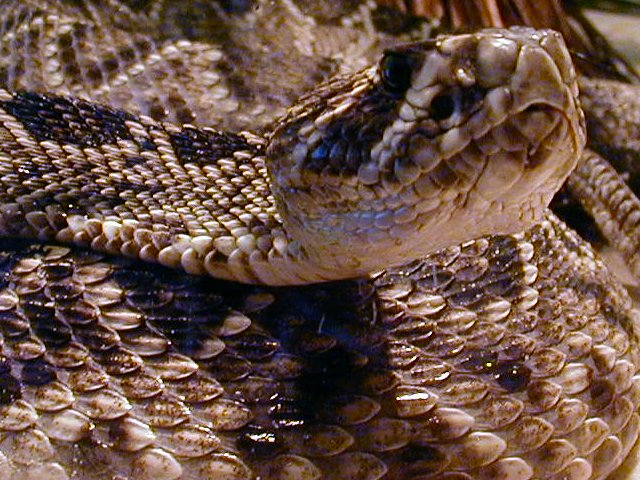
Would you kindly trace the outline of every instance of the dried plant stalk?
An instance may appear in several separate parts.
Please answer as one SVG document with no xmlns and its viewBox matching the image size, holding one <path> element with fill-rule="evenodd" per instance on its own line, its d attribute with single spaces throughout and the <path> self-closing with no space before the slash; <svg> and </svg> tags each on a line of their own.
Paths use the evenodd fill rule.
<svg viewBox="0 0 640 480">
<path fill-rule="evenodd" d="M 628 63 L 620 57 L 593 25 L 584 17 L 578 8 L 569 8 L 560 0 L 377 0 L 379 4 L 396 9 L 405 13 L 430 19 L 446 30 L 467 30 L 485 27 L 505 27 L 515 25 L 527 25 L 536 28 L 551 28 L 562 33 L 568 44 L 581 71 L 588 75 L 613 78 L 630 82 L 640 82 L 640 77 Z"/>
</svg>

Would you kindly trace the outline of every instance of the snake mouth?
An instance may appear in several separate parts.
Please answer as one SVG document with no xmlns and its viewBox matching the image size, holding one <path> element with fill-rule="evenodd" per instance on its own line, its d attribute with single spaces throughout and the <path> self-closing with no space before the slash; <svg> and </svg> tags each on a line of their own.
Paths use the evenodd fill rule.
<svg viewBox="0 0 640 480">
<path fill-rule="evenodd" d="M 575 156 L 581 147 L 572 130 L 571 119 L 561 110 L 552 105 L 541 102 L 529 105 L 495 126 L 483 136 L 473 141 L 473 146 L 467 146 L 467 153 L 449 158 L 447 165 L 455 171 L 461 170 L 456 164 L 462 157 L 467 164 L 473 158 L 477 161 L 481 169 L 475 182 L 470 186 L 468 194 L 475 192 L 489 202 L 514 203 L 536 192 L 557 189 L 575 163 Z"/>
</svg>

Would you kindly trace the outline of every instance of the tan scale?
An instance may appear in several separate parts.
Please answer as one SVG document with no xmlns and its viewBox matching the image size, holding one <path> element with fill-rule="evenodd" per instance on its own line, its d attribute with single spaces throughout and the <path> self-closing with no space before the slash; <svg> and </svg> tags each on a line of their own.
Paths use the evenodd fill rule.
<svg viewBox="0 0 640 480">
<path fill-rule="evenodd" d="M 637 316 L 625 291 L 584 241 L 546 209 L 547 202 L 572 168 L 584 142 L 573 69 L 557 34 L 524 30 L 484 32 L 411 45 L 411 83 L 401 95 L 382 80 L 384 59 L 395 53 L 406 60 L 407 47 L 395 48 L 364 70 L 323 83 L 290 109 L 280 125 L 265 131 L 265 112 L 277 113 L 292 91 L 275 100 L 267 82 L 285 91 L 292 84 L 311 86 L 305 70 L 285 85 L 272 78 L 250 85 L 271 100 L 252 104 L 226 75 L 223 62 L 240 59 L 204 34 L 207 18 L 228 20 L 230 45 L 245 35 L 249 54 L 275 50 L 250 43 L 267 36 L 311 56 L 351 41 L 352 53 L 386 45 L 390 35 L 373 31 L 372 4 L 315 11 L 313 5 L 270 1 L 255 11 L 230 13 L 215 5 L 194 24 L 189 43 L 161 36 L 193 5 L 162 2 L 140 5 L 13 1 L 1 15 L 0 43 L 12 68 L 0 100 L 0 175 L 10 197 L 1 199 L 4 229 L 14 234 L 81 245 L 253 283 L 298 283 L 371 274 L 359 280 L 280 288 L 216 281 L 72 247 L 0 241 L 0 411 L 0 473 L 8 478 L 253 479 L 604 478 L 625 458 L 639 434 L 638 346 L 632 325 Z M 26 98 L 20 87 L 41 92 L 59 88 L 40 84 L 48 75 L 15 74 L 40 67 L 14 40 L 15 34 L 52 41 L 46 52 L 77 60 L 81 70 L 49 73 L 79 89 L 59 92 L 92 98 L 135 113 L 125 117 L 90 103 L 78 103 L 82 114 L 40 131 L 12 101 L 54 102 L 39 112 L 43 118 L 68 104 L 50 95 Z M 354 119 L 361 130 L 377 117 L 379 137 L 364 138 L 370 161 L 337 163 L 348 167 L 338 172 L 307 162 L 332 125 L 345 126 Z M 198 59 L 198 42 L 208 43 L 216 78 L 192 72 L 171 102 L 176 51 Z M 434 122 L 433 100 L 447 88 L 458 92 L 480 85 L 471 109 L 455 108 L 449 118 Z M 316 233 L 295 232 L 300 221 L 282 214 L 291 194 L 314 195 Z M 213 93 L 211 121 L 191 109 L 190 82 L 197 89 L 201 81 L 226 85 Z M 370 96 L 389 105 L 386 117 L 352 113 Z M 194 125 L 255 127 L 255 133 L 224 134 L 208 127 L 179 125 L 190 112 Z M 350 242 L 356 233 L 371 237 L 370 248 Z M 66 32 L 77 42 L 70 58 L 62 40 Z M 94 122 L 98 129 L 77 129 L 71 119 Z M 399 267 L 371 273 L 429 252 L 428 256 Z M 293 54 L 277 61 L 283 72 Z M 364 206 L 352 221 L 348 208 Z M 173 111 L 181 94 L 187 107 Z M 395 245 L 400 237 L 413 251 Z M 268 167 L 267 158 L 287 168 Z M 87 50 L 107 57 L 92 59 Z"/>
</svg>

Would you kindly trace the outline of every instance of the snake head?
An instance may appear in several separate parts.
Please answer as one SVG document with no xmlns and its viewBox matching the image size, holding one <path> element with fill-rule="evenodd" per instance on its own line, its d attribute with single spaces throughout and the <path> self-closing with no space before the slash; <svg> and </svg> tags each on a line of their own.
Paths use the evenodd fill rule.
<svg viewBox="0 0 640 480">
<path fill-rule="evenodd" d="M 575 71 L 562 37 L 554 31 L 522 28 L 492 29 L 464 35 L 443 35 L 434 40 L 404 45 L 386 51 L 377 64 L 352 75 L 333 78 L 302 97 L 273 130 L 267 149 L 272 187 L 288 235 L 299 245 L 302 252 L 323 271 L 324 278 L 353 277 L 420 257 L 439 249 L 488 234 L 509 234 L 525 229 L 540 219 L 553 196 L 575 165 L 585 143 L 584 118 L 579 106 Z"/>
</svg>

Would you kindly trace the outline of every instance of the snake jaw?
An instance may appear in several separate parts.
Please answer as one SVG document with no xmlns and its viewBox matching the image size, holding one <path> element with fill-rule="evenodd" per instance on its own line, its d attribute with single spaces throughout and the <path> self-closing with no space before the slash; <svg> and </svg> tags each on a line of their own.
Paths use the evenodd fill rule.
<svg viewBox="0 0 640 480">
<path fill-rule="evenodd" d="M 354 76 L 334 79 L 302 98 L 276 130 L 267 149 L 274 195 L 281 208 L 285 231 L 328 278 L 351 277 L 395 265 L 445 247 L 491 233 L 512 233 L 528 227 L 540 218 L 553 195 L 574 166 L 584 144 L 584 119 L 578 104 L 575 73 L 562 39 L 556 32 L 517 28 L 509 30 L 487 30 L 474 34 L 440 37 L 433 41 L 402 46 L 388 52 L 377 68 L 371 67 Z"/>
</svg>

